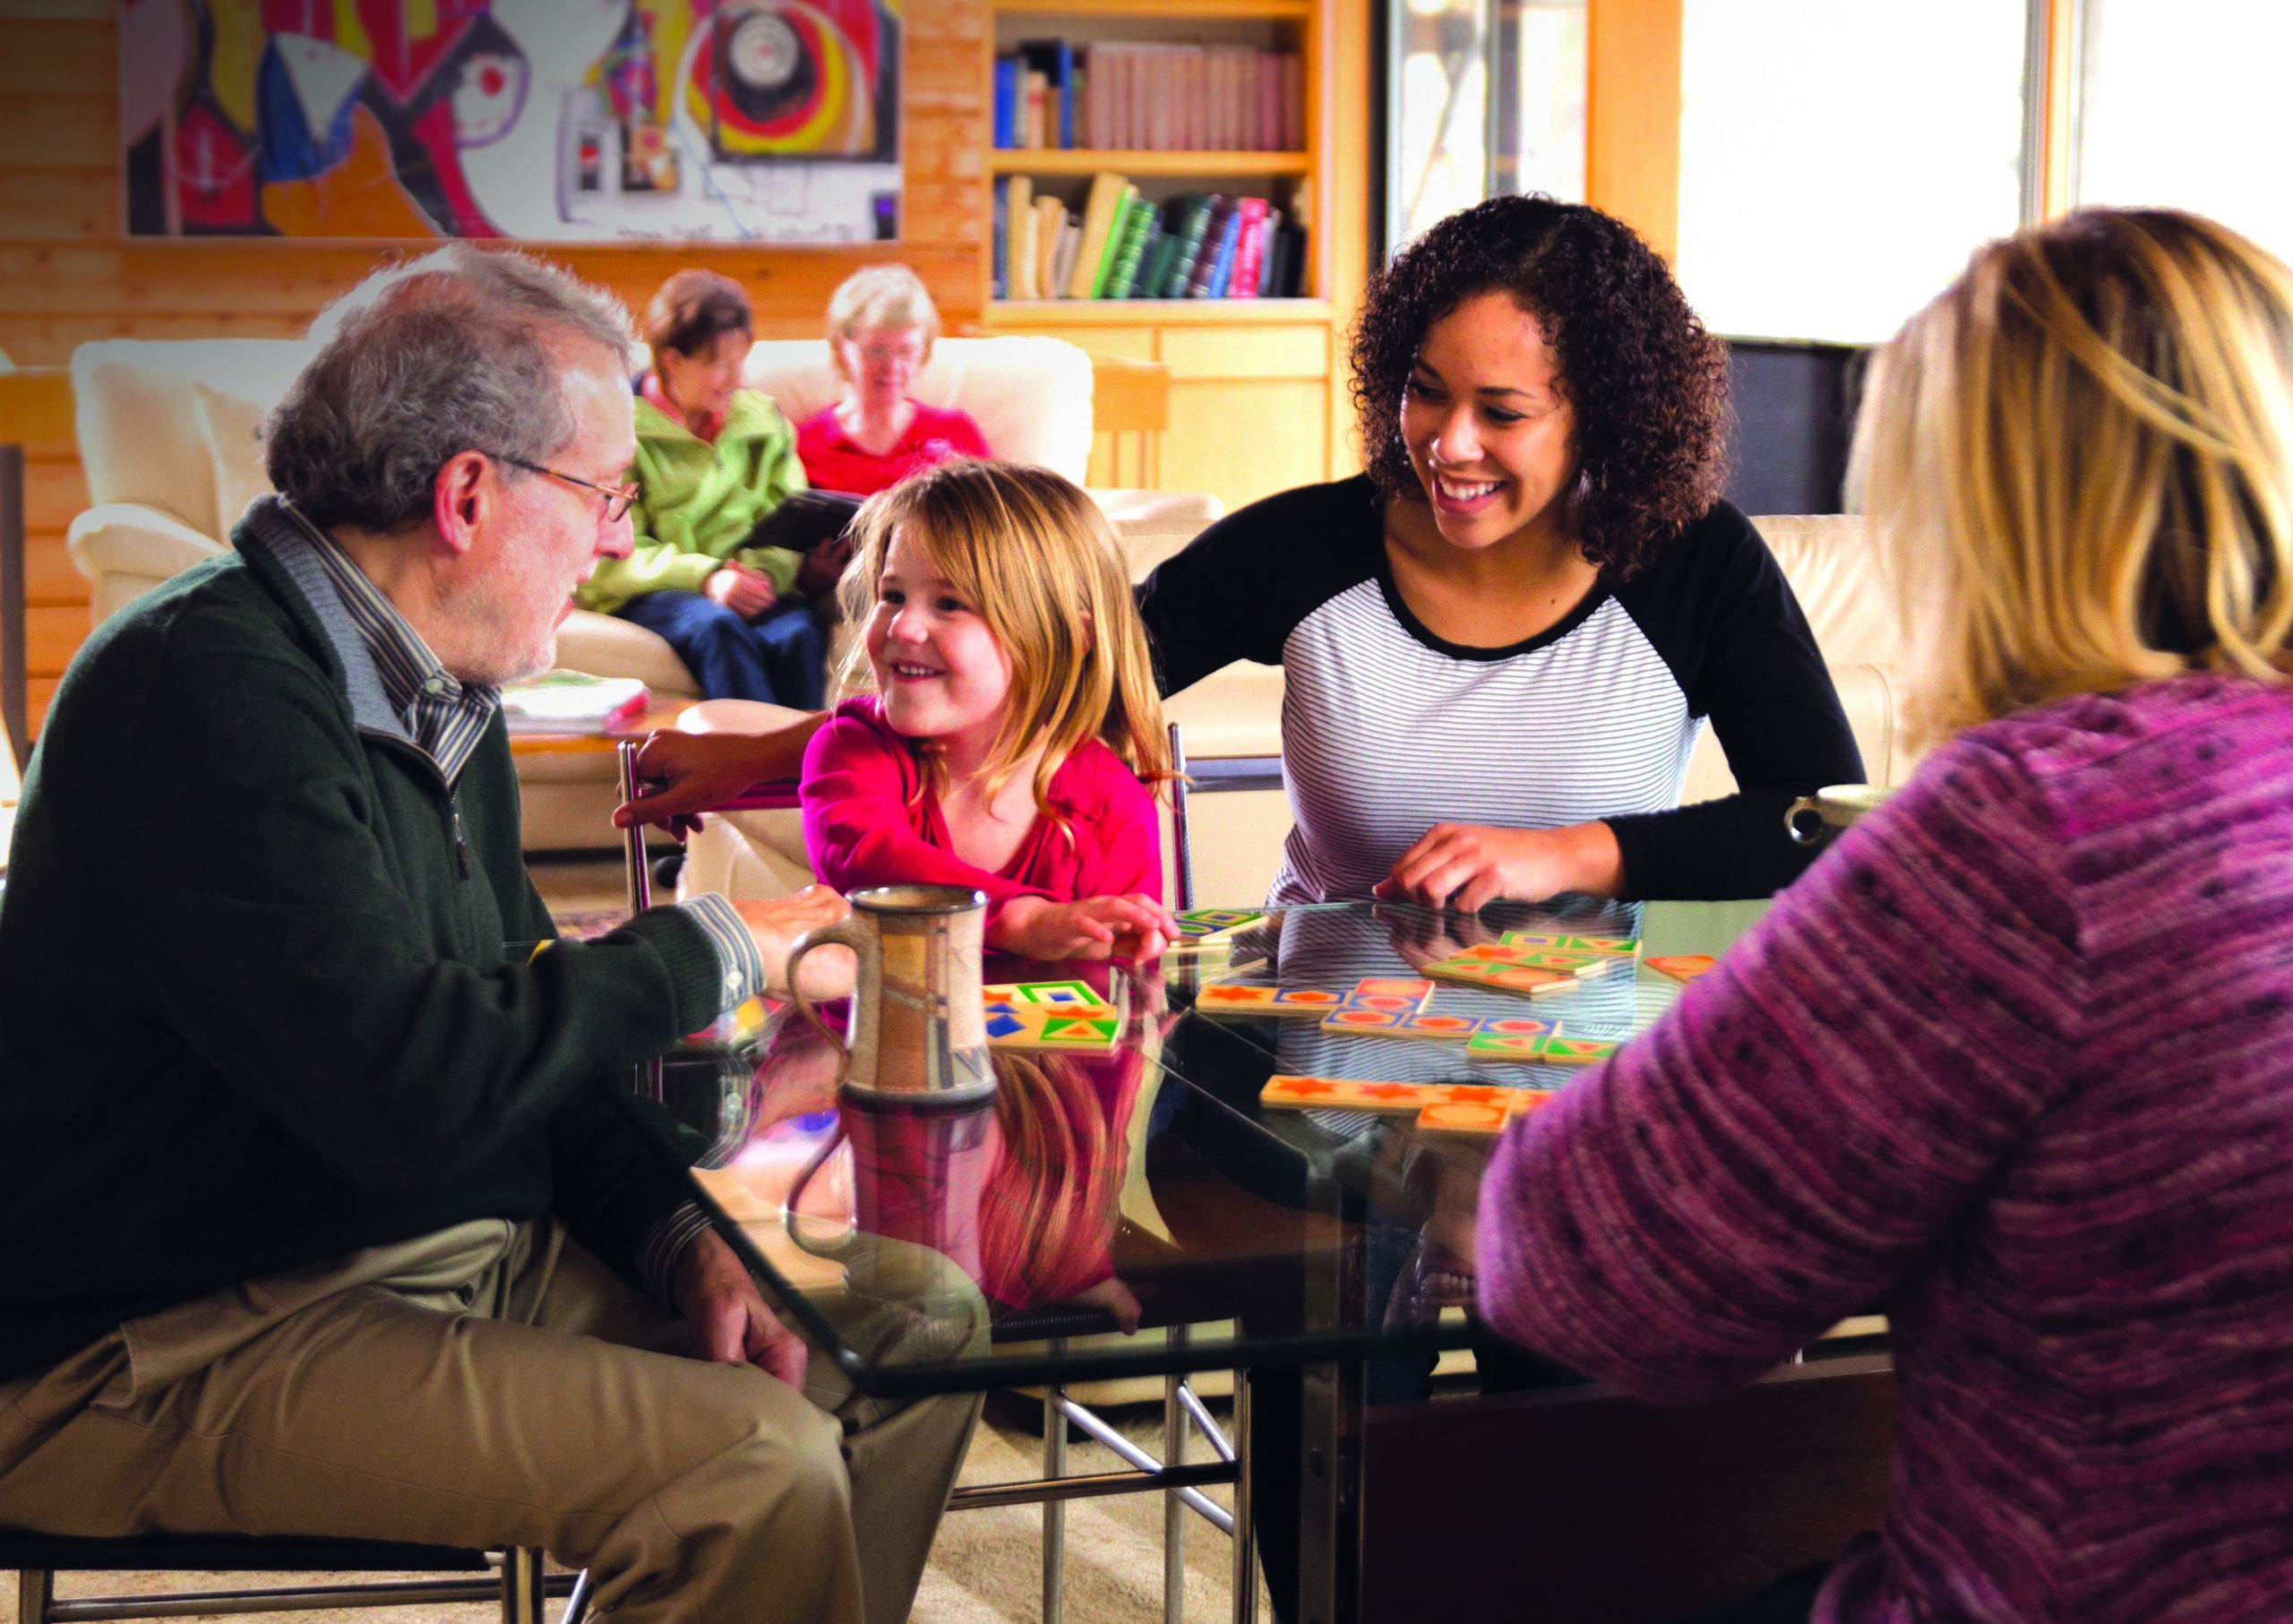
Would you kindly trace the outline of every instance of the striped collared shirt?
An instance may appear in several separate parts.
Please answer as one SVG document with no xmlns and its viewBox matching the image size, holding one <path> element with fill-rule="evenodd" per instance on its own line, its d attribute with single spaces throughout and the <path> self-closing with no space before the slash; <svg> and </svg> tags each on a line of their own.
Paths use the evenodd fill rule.
<svg viewBox="0 0 2293 1624">
<path fill-rule="evenodd" d="M 372 660 L 387 701 L 414 741 L 435 763 L 451 792 L 476 751 L 502 700 L 498 688 L 461 682 L 451 675 L 395 606 L 334 540 L 281 498 L 276 504 L 313 545 L 310 549 Z M 680 906 L 708 932 L 719 959 L 722 1010 L 733 1010 L 763 990 L 767 979 L 756 942 L 735 907 L 724 896 L 704 893 Z M 642 1245 L 637 1261 L 641 1279 L 658 1299 L 674 1308 L 673 1273 L 675 1262 L 709 1222 L 700 1207 L 687 1202 L 658 1220 Z"/>
<path fill-rule="evenodd" d="M 454 786 L 502 700 L 498 688 L 462 682 L 452 675 L 382 591 L 333 539 L 282 500 L 280 506 L 315 543 L 314 554 L 370 654 L 391 709 L 400 717 L 413 741 L 433 759 L 449 787 Z"/>
</svg>

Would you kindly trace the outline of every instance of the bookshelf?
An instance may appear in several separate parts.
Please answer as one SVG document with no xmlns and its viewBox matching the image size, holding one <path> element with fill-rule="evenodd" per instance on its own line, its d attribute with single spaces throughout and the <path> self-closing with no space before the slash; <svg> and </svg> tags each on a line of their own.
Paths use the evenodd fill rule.
<svg viewBox="0 0 2293 1624">
<path fill-rule="evenodd" d="M 980 65 L 988 115 L 982 134 L 982 325 L 987 331 L 1052 333 L 1100 355 L 1164 363 L 1172 373 L 1172 412 L 1161 461 L 1169 488 L 1213 491 L 1231 508 L 1292 485 L 1337 477 L 1356 466 L 1339 355 L 1367 268 L 1370 167 L 1368 122 L 1370 27 L 1368 0 L 992 0 Z M 1297 233 L 1290 296 L 1010 297 L 998 288 L 993 224 L 1000 191 L 1020 178 L 1033 199 L 1052 198 L 1080 225 L 1086 218 L 1095 176 L 1119 176 L 1154 212 L 1157 232 L 1193 194 L 1260 199 Z M 1154 144 L 1081 145 L 1093 125 L 1138 136 L 1152 116 L 1138 110 L 1138 91 L 1169 81 L 1131 80 L 1129 107 L 1111 102 L 1075 128 L 1075 147 L 998 145 L 995 60 L 1038 41 L 1065 41 L 1079 61 L 1095 46 L 1295 55 L 1299 64 L 1282 143 L 1247 140 L 1249 130 L 1275 128 L 1270 108 L 1262 121 L 1227 118 L 1220 147 L 1178 146 L 1169 138 L 1192 133 L 1173 112 Z"/>
</svg>

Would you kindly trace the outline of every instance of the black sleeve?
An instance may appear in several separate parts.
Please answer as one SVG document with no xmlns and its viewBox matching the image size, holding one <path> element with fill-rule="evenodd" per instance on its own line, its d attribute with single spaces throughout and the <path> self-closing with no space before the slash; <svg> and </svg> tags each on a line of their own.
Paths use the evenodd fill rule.
<svg viewBox="0 0 2293 1624">
<path fill-rule="evenodd" d="M 1622 853 L 1626 895 L 1635 898 L 1726 898 L 1767 896 L 1796 878 L 1816 855 L 1789 839 L 1782 819 L 1792 799 L 1830 785 L 1860 782 L 1865 769 L 1830 675 L 1799 605 L 1767 546 L 1741 513 L 1723 502 L 1615 594 L 1671 669 L 1696 715 L 1708 716 L 1739 787 L 1732 796 L 1665 812 L 1610 818 Z"/>
<path fill-rule="evenodd" d="M 1246 506 L 1213 524 L 1136 588 L 1136 599 L 1153 649 L 1160 692 L 1166 698 L 1240 659 L 1278 666 L 1288 634 L 1308 614 L 1337 593 L 1377 573 L 1382 546 L 1381 511 L 1371 483 L 1358 477 L 1287 492 Z"/>
</svg>

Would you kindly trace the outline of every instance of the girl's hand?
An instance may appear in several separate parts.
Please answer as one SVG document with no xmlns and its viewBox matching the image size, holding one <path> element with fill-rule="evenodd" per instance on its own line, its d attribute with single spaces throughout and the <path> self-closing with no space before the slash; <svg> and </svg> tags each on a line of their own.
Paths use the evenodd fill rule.
<svg viewBox="0 0 2293 1624">
<path fill-rule="evenodd" d="M 751 567 L 734 561 L 709 576 L 703 584 L 703 595 L 744 619 L 752 620 L 772 606 L 777 596 L 769 576 Z"/>
<path fill-rule="evenodd" d="M 1612 898 L 1623 888 L 1621 852 L 1607 823 L 1595 822 L 1548 830 L 1517 829 L 1438 823 L 1397 860 L 1387 880 L 1374 888 L 1375 896 L 1473 912 L 1499 899 L 1536 901 L 1566 891 Z"/>
<path fill-rule="evenodd" d="M 1092 898 L 1058 905 L 1039 898 L 1021 898 L 1006 904 L 988 933 L 986 945 L 992 949 L 1041 961 L 1152 958 L 1164 951 L 1179 934 L 1176 922 L 1160 903 L 1143 894 Z"/>
</svg>

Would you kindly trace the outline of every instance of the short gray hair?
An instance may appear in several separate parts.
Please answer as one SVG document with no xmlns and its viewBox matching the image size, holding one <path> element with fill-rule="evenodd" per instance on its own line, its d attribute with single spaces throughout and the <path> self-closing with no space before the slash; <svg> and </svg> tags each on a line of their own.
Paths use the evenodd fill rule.
<svg viewBox="0 0 2293 1624">
<path fill-rule="evenodd" d="M 267 470 L 273 486 L 318 526 L 348 525 L 387 534 L 417 522 L 432 511 L 436 476 L 451 458 L 471 450 L 537 463 L 565 449 L 579 431 L 563 386 L 564 343 L 595 342 L 625 364 L 631 342 L 627 314 L 616 298 L 528 253 L 455 245 L 376 272 L 323 312 L 311 331 L 321 346 L 264 424 Z"/>
</svg>

